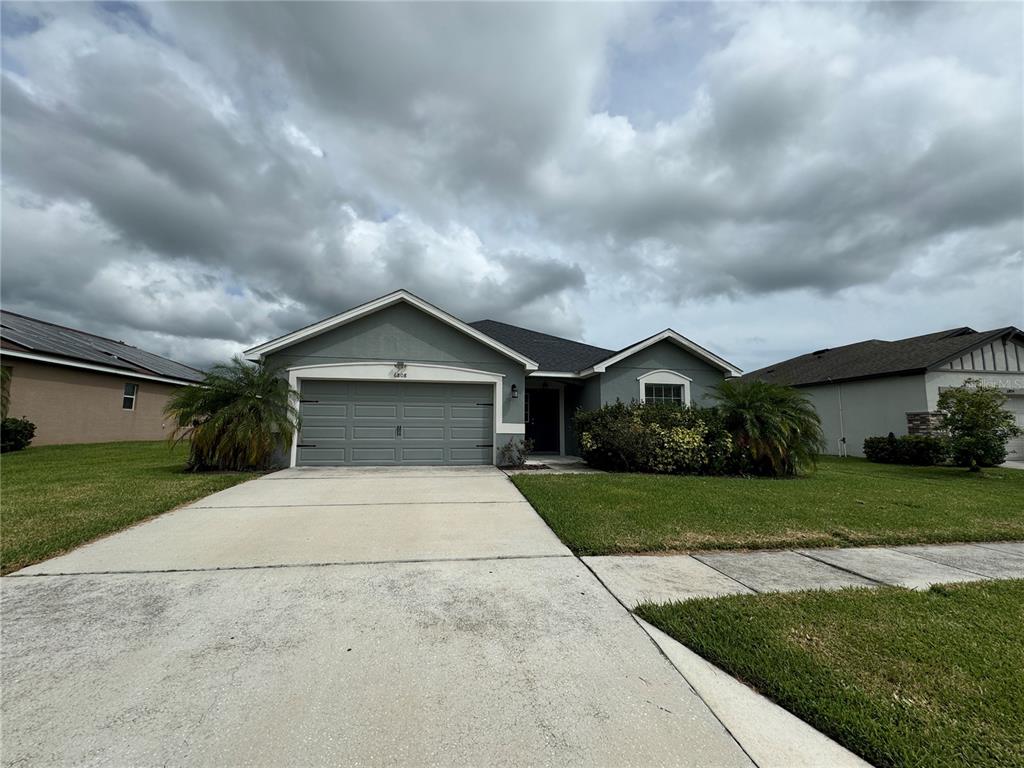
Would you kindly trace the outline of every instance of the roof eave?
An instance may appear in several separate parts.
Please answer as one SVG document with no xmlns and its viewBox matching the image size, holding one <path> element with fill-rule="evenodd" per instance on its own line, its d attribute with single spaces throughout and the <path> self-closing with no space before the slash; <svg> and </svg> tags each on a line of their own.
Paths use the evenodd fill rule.
<svg viewBox="0 0 1024 768">
<path fill-rule="evenodd" d="M 605 372 L 607 368 L 657 343 L 667 340 L 672 342 L 713 366 L 732 376 L 742 376 L 742 370 L 720 357 L 671 329 L 665 330 L 615 353 L 607 358 L 580 372 L 583 376 Z"/>
<path fill-rule="evenodd" d="M 919 375 L 927 372 L 928 368 L 921 367 L 885 372 L 834 378 L 829 378 L 807 382 L 802 382 L 794 384 L 783 384 L 783 382 L 773 382 L 796 388 L 815 386 L 819 386 L 863 381 L 872 379 Z"/>
<path fill-rule="evenodd" d="M 141 370 L 106 366 L 90 361 L 31 351 L 25 351 L 3 348 L 0 352 L 0 357 L 9 356 L 47 364 L 78 368 L 129 378 L 136 378 L 178 385 L 189 386 L 199 385 L 200 381 L 183 379 L 162 375 L 146 370 Z"/>
<path fill-rule="evenodd" d="M 354 321 L 400 302 L 405 302 L 430 315 L 504 355 L 522 364 L 527 371 L 538 370 L 538 363 L 466 323 L 404 289 L 400 289 L 341 313 L 246 350 L 243 354 L 248 361 L 260 361 L 267 355 Z"/>
</svg>

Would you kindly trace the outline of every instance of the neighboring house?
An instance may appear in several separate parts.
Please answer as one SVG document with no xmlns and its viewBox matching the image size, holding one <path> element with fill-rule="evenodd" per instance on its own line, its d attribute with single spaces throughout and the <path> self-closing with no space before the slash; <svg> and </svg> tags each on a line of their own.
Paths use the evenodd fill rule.
<svg viewBox="0 0 1024 768">
<path fill-rule="evenodd" d="M 37 426 L 33 445 L 153 440 L 164 438 L 170 433 L 162 411 L 169 395 L 180 387 L 198 382 L 204 375 L 198 370 L 120 342 L 2 310 L 0 314 L 0 362 L 10 371 L 8 416 L 27 418 Z"/>
<path fill-rule="evenodd" d="M 981 332 L 963 327 L 895 341 L 870 340 L 831 349 L 822 349 L 748 373 L 744 379 L 759 379 L 797 387 L 810 395 L 821 418 L 830 454 L 863 456 L 863 439 L 878 435 L 928 434 L 937 424 L 935 410 L 941 390 L 961 386 L 967 378 L 979 379 L 984 384 L 1000 388 L 1008 397 L 1006 408 L 1015 414 L 1018 425 L 1024 426 L 1024 335 L 1016 326 Z M 1024 460 L 1024 438 L 1009 441 L 1010 460 Z"/>
<path fill-rule="evenodd" d="M 283 366 L 293 388 L 300 392 L 301 430 L 296 436 L 290 455 L 290 465 L 395 464 L 493 464 L 499 447 L 516 438 L 530 438 L 537 453 L 572 454 L 578 450 L 571 419 L 577 408 L 591 409 L 614 401 L 653 400 L 685 404 L 703 402 L 709 386 L 741 372 L 727 361 L 669 329 L 617 352 L 489 320 L 466 323 L 404 290 L 400 290 L 248 350 L 245 357 Z"/>
</svg>

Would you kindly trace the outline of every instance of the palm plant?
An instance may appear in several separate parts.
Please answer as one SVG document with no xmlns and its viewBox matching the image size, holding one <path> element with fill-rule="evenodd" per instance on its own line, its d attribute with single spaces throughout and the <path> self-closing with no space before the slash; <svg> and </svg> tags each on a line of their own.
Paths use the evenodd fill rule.
<svg viewBox="0 0 1024 768">
<path fill-rule="evenodd" d="M 293 397 L 295 393 L 280 373 L 280 369 L 262 363 L 253 365 L 235 356 L 230 363 L 214 366 L 199 385 L 180 388 L 168 401 L 164 413 L 175 422 L 171 440 L 176 443 L 186 440 L 190 442 L 190 467 L 195 470 L 208 469 L 238 470 L 269 467 L 275 450 L 289 446 L 299 423 L 299 414 Z"/>
<path fill-rule="evenodd" d="M 814 464 L 817 456 L 825 445 L 820 419 L 807 396 L 793 388 L 756 380 L 727 379 L 718 385 L 710 395 L 742 458 L 755 473 L 778 476 L 791 476 Z"/>
</svg>

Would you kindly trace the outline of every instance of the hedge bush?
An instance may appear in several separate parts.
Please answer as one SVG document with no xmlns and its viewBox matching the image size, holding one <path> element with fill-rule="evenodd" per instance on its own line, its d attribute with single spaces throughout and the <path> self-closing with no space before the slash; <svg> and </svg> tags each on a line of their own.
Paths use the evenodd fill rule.
<svg viewBox="0 0 1024 768">
<path fill-rule="evenodd" d="M 583 457 L 593 467 L 614 471 L 667 473 L 722 474 L 733 470 L 732 439 L 715 412 L 707 409 L 680 407 L 668 404 L 645 404 L 617 402 L 591 411 L 577 411 L 575 423 Z"/>
<path fill-rule="evenodd" d="M 887 436 L 868 437 L 864 440 L 863 449 L 866 458 L 871 461 L 881 463 L 928 466 L 944 463 L 948 458 L 950 449 L 948 440 L 944 437 L 932 435 L 905 435 L 897 438 L 892 432 Z"/>
<path fill-rule="evenodd" d="M 0 452 L 8 452 L 21 450 L 27 447 L 34 437 L 36 428 L 35 424 L 25 418 L 3 418 L 0 422 Z"/>
</svg>

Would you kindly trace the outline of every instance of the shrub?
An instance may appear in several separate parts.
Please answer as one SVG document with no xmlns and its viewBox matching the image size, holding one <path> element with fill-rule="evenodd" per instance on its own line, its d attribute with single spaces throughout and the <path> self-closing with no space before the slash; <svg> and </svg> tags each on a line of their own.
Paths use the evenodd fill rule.
<svg viewBox="0 0 1024 768">
<path fill-rule="evenodd" d="M 164 412 L 175 422 L 171 442 L 190 441 L 189 467 L 195 470 L 238 470 L 267 468 L 272 461 L 275 450 L 283 450 L 291 444 L 294 430 L 298 428 L 299 415 L 291 397 L 296 394 L 280 375 L 280 370 L 263 364 L 250 364 L 237 357 L 230 364 L 214 366 L 200 385 L 182 387 L 170 397 Z"/>
<path fill-rule="evenodd" d="M 949 436 L 950 449 L 954 463 L 978 472 L 982 466 L 995 466 L 1004 462 L 1007 454 L 1006 441 L 1021 434 L 1021 430 L 1016 426 L 1013 415 L 1003 409 L 1007 398 L 998 388 L 985 386 L 977 379 L 967 378 L 961 386 L 941 391 L 938 400 L 938 410 L 943 418 L 943 425 Z"/>
<path fill-rule="evenodd" d="M 704 409 L 680 407 L 668 404 L 626 404 L 618 402 L 592 411 L 577 411 L 575 422 L 584 459 L 594 467 L 615 471 L 670 473 L 722 473 L 728 466 L 732 443 L 716 415 Z"/>
<path fill-rule="evenodd" d="M 734 459 L 743 471 L 766 476 L 791 476 L 814 464 L 818 454 L 824 447 L 824 438 L 819 417 L 808 397 L 794 388 L 757 380 L 728 379 L 717 385 L 710 395 L 726 429 L 730 434 L 736 451 Z"/>
<path fill-rule="evenodd" d="M 908 465 L 931 466 L 945 462 L 949 455 L 949 443 L 945 437 L 933 435 L 906 435 L 898 438 L 898 449 L 899 463 Z"/>
<path fill-rule="evenodd" d="M 864 440 L 863 449 L 866 458 L 870 461 L 878 463 L 897 463 L 898 449 L 898 444 L 897 439 L 894 433 L 890 432 L 886 437 L 879 436 L 869 437 Z"/>
<path fill-rule="evenodd" d="M 932 435 L 905 435 L 898 438 L 891 432 L 885 437 L 870 437 L 865 439 L 863 446 L 865 456 L 868 460 L 879 463 L 931 466 L 945 462 L 949 454 L 949 443 L 944 437 Z"/>
<path fill-rule="evenodd" d="M 0 422 L 0 452 L 8 452 L 21 450 L 27 447 L 34 437 L 36 428 L 35 424 L 25 418 L 3 418 Z"/>
<path fill-rule="evenodd" d="M 519 468 L 525 465 L 526 460 L 533 449 L 533 441 L 528 439 L 517 439 L 515 438 L 498 448 L 498 467 Z"/>
</svg>

